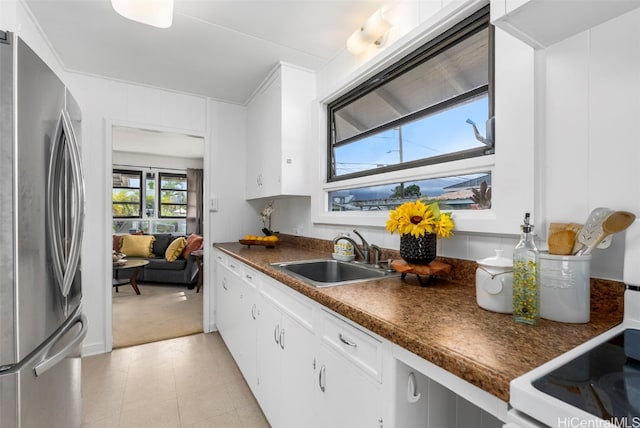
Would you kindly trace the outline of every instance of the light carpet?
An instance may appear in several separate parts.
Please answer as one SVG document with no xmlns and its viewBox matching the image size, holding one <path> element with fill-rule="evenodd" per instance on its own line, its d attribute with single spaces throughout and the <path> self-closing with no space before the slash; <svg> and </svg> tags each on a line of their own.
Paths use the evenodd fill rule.
<svg viewBox="0 0 640 428">
<path fill-rule="evenodd" d="M 113 332 L 113 349 L 147 343 L 194 334 L 202 332 L 203 292 L 197 293 L 195 289 L 190 290 L 185 286 L 178 286 L 158 284 L 148 285 L 138 283 L 141 294 L 137 296 L 130 285 L 120 286 L 117 294 L 114 287 L 112 292 L 113 300 L 112 326 Z"/>
</svg>

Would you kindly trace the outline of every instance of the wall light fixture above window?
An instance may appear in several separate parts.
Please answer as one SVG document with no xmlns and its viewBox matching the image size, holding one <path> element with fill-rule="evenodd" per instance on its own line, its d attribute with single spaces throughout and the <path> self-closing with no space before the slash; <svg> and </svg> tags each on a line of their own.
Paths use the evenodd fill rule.
<svg viewBox="0 0 640 428">
<path fill-rule="evenodd" d="M 128 19 L 159 28 L 169 28 L 172 24 L 173 16 L 174 0 L 111 0 L 112 6 L 117 13 Z"/>
<path fill-rule="evenodd" d="M 359 55 L 365 51 L 372 44 L 380 48 L 386 40 L 388 32 L 391 26 L 390 22 L 385 17 L 382 10 L 380 9 L 368 18 L 364 25 L 354 32 L 347 40 L 347 48 L 350 53 L 354 55 Z"/>
</svg>

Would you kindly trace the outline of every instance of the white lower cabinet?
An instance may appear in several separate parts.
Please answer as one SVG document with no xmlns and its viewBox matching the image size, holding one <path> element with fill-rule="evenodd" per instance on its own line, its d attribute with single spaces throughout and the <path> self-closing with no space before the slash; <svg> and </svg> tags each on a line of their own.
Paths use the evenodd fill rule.
<svg viewBox="0 0 640 428">
<path fill-rule="evenodd" d="M 258 384 L 255 395 L 272 427 L 310 427 L 317 426 L 313 411 L 313 381 L 314 377 L 315 337 L 311 331 L 292 317 L 285 308 L 269 297 L 262 295 L 261 301 L 257 347 L 258 361 Z"/>
<path fill-rule="evenodd" d="M 364 374 L 349 361 L 322 342 L 320 347 L 317 362 L 318 371 L 316 391 L 317 403 L 317 411 L 320 425 L 324 427 L 346 428 L 357 427 L 383 427 L 384 418 L 382 408 L 382 396 L 381 385 Z"/>
<path fill-rule="evenodd" d="M 215 318 L 216 328 L 223 337 L 227 334 L 229 326 L 232 321 L 232 310 L 231 283 L 230 278 L 231 272 L 226 268 L 227 257 L 216 251 L 215 256 L 214 286 L 215 300 Z"/>
<path fill-rule="evenodd" d="M 507 414 L 507 403 L 435 365 L 344 318 L 271 278 L 216 250 L 215 261 L 216 325 L 269 422 L 273 428 L 301 427 L 360 428 L 414 427 L 429 428 L 501 428 Z"/>
<path fill-rule="evenodd" d="M 238 300 L 237 313 L 234 314 L 237 320 L 233 334 L 236 345 L 238 351 L 236 361 L 245 379 L 249 385 L 257 383 L 257 375 L 256 344 L 258 324 L 258 296 L 257 285 L 258 277 L 257 272 L 247 267 L 243 266 L 242 271 L 242 277 L 238 289 Z"/>
<path fill-rule="evenodd" d="M 216 280 L 216 325 L 227 347 L 233 356 L 238 366 L 249 385 L 255 384 L 257 378 L 256 373 L 257 306 L 257 294 L 256 285 L 252 279 L 257 279 L 257 273 L 235 259 L 223 257 L 220 261 L 216 254 L 216 266 L 218 270 L 215 274 Z"/>
<path fill-rule="evenodd" d="M 393 345 L 393 369 L 394 374 L 393 387 L 393 427 L 448 428 L 495 428 L 502 427 L 507 416 L 508 404 L 495 396 L 469 383 L 436 365 L 423 359 L 401 347 Z"/>
<path fill-rule="evenodd" d="M 318 416 L 323 427 L 383 427 L 385 418 L 381 383 L 383 350 L 381 341 L 330 313 L 322 311 L 321 322 L 321 341 L 317 361 L 318 374 L 316 391 Z"/>
<path fill-rule="evenodd" d="M 490 414 L 439 383 L 429 378 L 415 369 L 399 361 L 396 361 L 395 403 L 394 416 L 394 426 L 398 427 L 451 428 L 498 428 L 503 426 L 503 422 Z"/>
</svg>

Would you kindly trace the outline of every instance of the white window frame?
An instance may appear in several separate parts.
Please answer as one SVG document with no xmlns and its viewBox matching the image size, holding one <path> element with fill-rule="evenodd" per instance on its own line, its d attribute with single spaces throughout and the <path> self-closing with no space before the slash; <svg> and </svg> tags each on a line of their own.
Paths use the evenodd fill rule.
<svg viewBox="0 0 640 428">
<path fill-rule="evenodd" d="M 349 187 L 364 186 L 491 171 L 492 177 L 492 208 L 487 210 L 458 210 L 453 212 L 457 232 L 492 234 L 517 234 L 525 212 L 532 212 L 535 220 L 534 201 L 540 197 L 536 193 L 534 135 L 534 100 L 535 54 L 533 49 L 497 28 L 495 30 L 495 71 L 494 103 L 496 154 L 468 159 L 328 183 L 326 167 L 327 163 L 326 137 L 327 121 L 326 105 L 372 76 L 381 71 L 444 31 L 454 23 L 459 22 L 487 4 L 487 1 L 470 0 L 460 3 L 452 3 L 396 42 L 398 48 L 384 51 L 355 71 L 346 81 L 340 82 L 319 99 L 317 107 L 317 134 L 321 184 L 312 195 L 311 219 L 314 224 L 384 228 L 388 213 L 358 212 L 328 212 L 328 192 Z"/>
</svg>

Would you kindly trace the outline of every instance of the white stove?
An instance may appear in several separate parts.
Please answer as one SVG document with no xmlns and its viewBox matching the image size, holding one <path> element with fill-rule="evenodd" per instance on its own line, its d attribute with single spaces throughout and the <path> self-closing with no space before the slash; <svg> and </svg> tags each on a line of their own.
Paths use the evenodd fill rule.
<svg viewBox="0 0 640 428">
<path fill-rule="evenodd" d="M 513 380 L 510 385 L 510 408 L 507 426 L 532 427 L 548 426 L 561 428 L 586 427 L 613 427 L 640 428 L 640 222 L 636 222 L 626 233 L 624 281 L 627 286 L 624 297 L 624 316 L 621 324 L 539 367 Z"/>
</svg>

